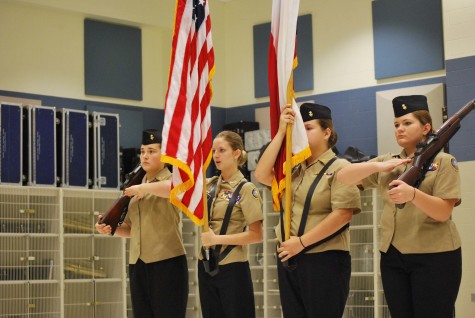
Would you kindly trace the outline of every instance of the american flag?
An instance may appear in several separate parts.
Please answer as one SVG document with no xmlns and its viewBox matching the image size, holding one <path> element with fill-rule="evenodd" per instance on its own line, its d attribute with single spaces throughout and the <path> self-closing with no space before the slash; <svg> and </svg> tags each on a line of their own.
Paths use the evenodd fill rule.
<svg viewBox="0 0 475 318">
<path fill-rule="evenodd" d="M 302 118 L 300 114 L 299 108 L 295 100 L 295 93 L 293 87 L 293 71 L 297 66 L 297 58 L 295 52 L 297 23 L 299 4 L 299 0 L 273 0 L 272 15 L 268 65 L 268 75 L 270 99 L 270 108 L 271 134 L 273 138 L 278 130 L 281 111 L 286 104 L 291 104 L 296 114 L 294 123 L 292 127 L 292 154 L 291 165 L 292 167 L 303 161 L 311 155 L 310 150 Z M 274 207 L 276 211 L 280 210 L 280 200 L 285 188 L 285 176 L 284 174 L 286 162 L 286 142 L 284 140 L 274 167 L 274 171 L 275 177 L 273 181 L 272 188 Z"/>
<path fill-rule="evenodd" d="M 211 33 L 211 23 L 208 4 L 208 0 L 176 0 L 175 23 L 172 44 L 172 52 L 167 93 L 165 107 L 165 115 L 162 136 L 162 161 L 173 165 L 172 189 L 169 200 L 200 226 L 203 222 L 204 204 L 203 199 L 203 190 L 205 186 L 204 175 L 211 159 L 211 151 L 212 143 L 210 102 L 212 95 L 211 79 L 214 73 L 214 54 Z"/>
</svg>

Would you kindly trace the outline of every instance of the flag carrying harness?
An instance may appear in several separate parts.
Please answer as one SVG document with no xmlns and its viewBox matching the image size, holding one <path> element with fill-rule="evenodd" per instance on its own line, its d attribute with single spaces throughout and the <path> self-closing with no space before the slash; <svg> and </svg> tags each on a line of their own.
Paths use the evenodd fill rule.
<svg viewBox="0 0 475 318">
<path fill-rule="evenodd" d="M 219 273 L 219 262 L 225 258 L 231 251 L 236 245 L 229 245 L 221 252 L 222 245 L 216 245 L 216 247 L 210 251 L 209 255 L 209 259 L 206 258 L 206 251 L 202 246 L 201 251 L 203 258 L 203 263 L 205 270 L 209 275 L 214 276 Z M 241 190 L 244 185 L 248 181 L 244 178 L 237 187 L 232 196 L 228 204 L 223 221 L 220 231 L 219 235 L 223 235 L 226 234 L 227 228 L 231 217 L 232 211 Z M 216 186 L 217 182 L 212 185 L 210 192 L 208 196 L 208 210 L 209 212 L 213 201 L 215 197 L 216 190 Z"/>
<path fill-rule="evenodd" d="M 310 187 L 305 200 L 304 207 L 302 212 L 302 216 L 298 232 L 298 237 L 302 236 L 304 233 L 309 211 L 311 199 L 316 188 L 323 175 L 326 171 L 337 158 L 336 156 L 330 160 L 326 163 L 312 183 Z M 336 232 L 321 240 L 305 247 L 300 253 L 304 253 L 326 242 L 335 237 L 350 227 L 348 222 Z M 287 270 L 291 271 L 296 269 L 297 265 L 294 258 L 290 258 L 288 261 L 288 265 L 284 266 Z M 281 203 L 280 217 L 281 237 L 285 237 L 284 231 L 283 216 L 284 212 Z"/>
</svg>

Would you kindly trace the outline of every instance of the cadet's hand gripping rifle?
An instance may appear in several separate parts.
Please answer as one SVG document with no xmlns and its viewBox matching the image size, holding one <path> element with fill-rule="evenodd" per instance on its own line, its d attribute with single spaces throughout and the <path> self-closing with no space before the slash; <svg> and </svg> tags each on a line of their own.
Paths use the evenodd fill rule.
<svg viewBox="0 0 475 318">
<path fill-rule="evenodd" d="M 111 226 L 112 229 L 111 234 L 113 236 L 119 224 L 121 224 L 124 220 L 128 210 L 128 205 L 130 201 L 131 197 L 126 196 L 122 193 L 121 195 L 112 205 L 106 212 L 103 217 L 99 220 L 99 224 L 106 224 Z M 126 179 L 123 185 L 123 189 L 131 186 L 136 185 L 141 183 L 144 176 L 145 176 L 145 172 L 139 164 L 133 171 L 128 174 Z"/>
<path fill-rule="evenodd" d="M 442 149 L 461 127 L 460 123 L 463 118 L 475 108 L 475 100 L 472 100 L 465 105 L 457 112 L 441 125 L 439 129 L 428 136 L 424 142 L 418 145 L 413 160 L 413 166 L 409 169 L 399 176 L 398 180 L 403 181 L 409 185 L 417 188 L 424 178 L 426 172 L 438 152 Z M 405 203 L 401 204 L 396 204 L 397 208 L 400 209 L 404 208 Z"/>
</svg>

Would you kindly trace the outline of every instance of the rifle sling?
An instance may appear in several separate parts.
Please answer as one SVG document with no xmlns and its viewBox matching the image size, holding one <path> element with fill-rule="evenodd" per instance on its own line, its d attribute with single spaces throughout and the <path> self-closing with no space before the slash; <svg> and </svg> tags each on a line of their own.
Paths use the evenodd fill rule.
<svg viewBox="0 0 475 318">
<path fill-rule="evenodd" d="M 435 158 L 440 151 L 435 154 L 425 163 L 424 163 L 422 171 L 420 176 L 414 186 L 415 188 L 419 188 L 420 185 L 425 178 L 426 175 Z"/>
<path fill-rule="evenodd" d="M 303 209 L 302 216 L 298 232 L 299 237 L 304 234 L 304 232 L 308 216 L 311 199 L 316 188 L 323 175 L 330 166 L 338 157 L 334 157 L 326 163 L 312 183 L 307 194 Z M 304 253 L 330 240 L 349 228 L 349 223 L 347 223 L 336 232 L 321 240 L 305 247 L 302 252 Z M 281 234 L 284 239 L 285 237 L 283 217 L 283 209 L 281 204 L 280 220 L 281 228 Z"/>
<path fill-rule="evenodd" d="M 128 203 L 124 208 L 121 213 L 121 215 L 119 219 L 118 226 L 121 226 L 125 220 L 126 216 L 128 212 Z"/>
<path fill-rule="evenodd" d="M 244 185 L 248 181 L 245 178 L 238 186 L 234 192 L 228 204 L 220 231 L 219 235 L 225 235 L 227 230 L 231 216 L 233 208 L 235 204 L 240 191 Z M 215 253 L 218 259 L 218 263 L 226 257 L 236 245 L 229 245 L 221 252 L 222 245 L 217 245 L 215 248 Z M 212 189 L 208 198 L 208 207 L 211 208 L 211 203 L 214 198 L 216 189 L 216 182 L 212 188 Z"/>
</svg>

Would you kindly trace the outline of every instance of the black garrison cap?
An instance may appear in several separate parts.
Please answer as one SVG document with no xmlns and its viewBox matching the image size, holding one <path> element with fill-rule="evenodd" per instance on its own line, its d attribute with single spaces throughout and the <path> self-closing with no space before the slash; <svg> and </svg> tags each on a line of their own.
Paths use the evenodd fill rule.
<svg viewBox="0 0 475 318">
<path fill-rule="evenodd" d="M 300 112 L 304 122 L 309 121 L 315 119 L 332 119 L 331 116 L 331 109 L 326 106 L 318 104 L 312 103 L 305 103 L 300 106 Z"/>
<path fill-rule="evenodd" d="M 394 98 L 392 102 L 393 104 L 394 116 L 397 118 L 405 115 L 412 112 L 420 110 L 424 110 L 429 111 L 428 106 L 427 100 L 426 96 L 422 95 L 412 95 L 408 96 L 399 96 Z"/>
<path fill-rule="evenodd" d="M 161 134 L 158 130 L 154 129 L 146 129 L 148 130 L 144 130 L 142 134 L 142 145 L 147 145 L 156 143 L 161 144 L 162 141 Z"/>
</svg>

